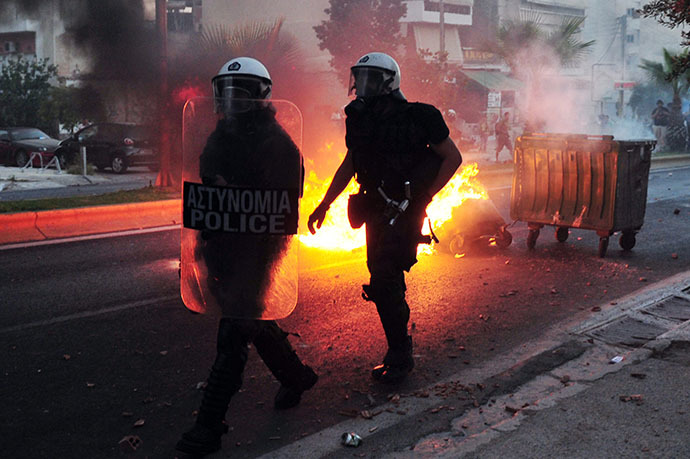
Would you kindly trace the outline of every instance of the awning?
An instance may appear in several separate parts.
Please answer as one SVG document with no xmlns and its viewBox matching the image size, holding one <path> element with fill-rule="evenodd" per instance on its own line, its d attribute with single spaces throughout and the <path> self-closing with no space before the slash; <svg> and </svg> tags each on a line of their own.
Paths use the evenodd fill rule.
<svg viewBox="0 0 690 459">
<path fill-rule="evenodd" d="M 488 89 L 495 91 L 520 91 L 525 85 L 520 81 L 512 78 L 500 72 L 496 71 L 472 70 L 461 70 L 461 73 L 467 77 Z"/>
</svg>

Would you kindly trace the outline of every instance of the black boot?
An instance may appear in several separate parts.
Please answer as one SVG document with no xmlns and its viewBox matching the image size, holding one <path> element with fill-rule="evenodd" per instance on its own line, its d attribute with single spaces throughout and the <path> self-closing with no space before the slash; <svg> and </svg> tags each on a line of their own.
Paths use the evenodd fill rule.
<svg viewBox="0 0 690 459">
<path fill-rule="evenodd" d="M 207 427 L 197 422 L 191 429 L 183 434 L 181 439 L 176 443 L 176 450 L 198 457 L 204 456 L 220 450 L 221 446 L 221 436 L 228 432 L 228 426 L 223 423 L 215 429 Z"/>
<path fill-rule="evenodd" d="M 412 353 L 412 341 L 411 336 L 406 336 L 405 345 L 399 348 L 390 348 L 384 359 L 384 363 L 376 366 L 372 371 L 372 377 L 376 380 L 388 384 L 396 384 L 404 380 L 414 367 L 414 361 Z"/>
<path fill-rule="evenodd" d="M 277 409 L 288 409 L 296 406 L 300 403 L 302 393 L 312 388 L 318 380 L 318 375 L 313 371 L 311 367 L 304 365 L 301 373 L 299 384 L 295 386 L 287 386 L 282 384 L 277 393 L 274 400 L 274 407 Z"/>
<path fill-rule="evenodd" d="M 275 321 L 265 321 L 261 330 L 255 337 L 253 342 L 257 351 L 267 366 L 281 384 L 280 388 L 274 399 L 274 408 L 279 409 L 287 409 L 298 405 L 301 400 L 302 393 L 311 388 L 316 384 L 318 377 L 310 367 L 302 363 L 287 339 L 288 334 L 281 330 Z"/>
<path fill-rule="evenodd" d="M 407 325 L 409 318 L 409 307 L 402 292 L 398 291 L 398 297 L 389 294 L 387 298 L 380 296 L 374 298 L 378 313 L 387 339 L 388 349 L 382 364 L 376 366 L 372 371 L 372 377 L 379 382 L 394 384 L 401 382 L 414 367 L 411 336 L 407 335 Z"/>
<path fill-rule="evenodd" d="M 247 330 L 240 323 L 227 319 L 222 319 L 219 328 L 217 347 L 217 355 L 209 376 L 195 425 L 188 431 L 184 433 L 176 445 L 176 449 L 185 453 L 199 457 L 218 451 L 221 447 L 221 436 L 229 430 L 224 421 L 225 416 L 231 397 L 241 388 L 243 371 L 248 357 L 248 345 Z"/>
</svg>

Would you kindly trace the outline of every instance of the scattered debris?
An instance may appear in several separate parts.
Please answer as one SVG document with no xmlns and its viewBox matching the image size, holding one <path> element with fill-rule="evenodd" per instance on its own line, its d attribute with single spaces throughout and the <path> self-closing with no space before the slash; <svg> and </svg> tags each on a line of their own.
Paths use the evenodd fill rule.
<svg viewBox="0 0 690 459">
<path fill-rule="evenodd" d="M 357 447 L 362 443 L 362 439 L 359 435 L 354 432 L 346 432 L 341 435 L 341 442 L 344 446 L 353 447 Z"/>
<path fill-rule="evenodd" d="M 564 384 L 567 384 L 569 381 L 570 383 L 571 377 L 568 375 L 564 375 L 560 378 L 560 382 Z"/>
<path fill-rule="evenodd" d="M 135 427 L 140 427 L 144 425 L 145 423 L 145 419 L 142 418 L 138 420 L 132 425 Z"/>
<path fill-rule="evenodd" d="M 89 388 L 93 388 L 95 387 L 95 383 L 87 382 L 86 385 Z"/>
<path fill-rule="evenodd" d="M 680 210 L 679 208 L 675 208 L 673 212 L 675 214 L 673 215 L 677 215 L 680 214 Z"/>
<path fill-rule="evenodd" d="M 142 443 L 141 439 L 137 436 L 129 435 L 122 438 L 118 443 L 121 449 L 125 452 L 131 452 L 136 451 L 141 444 Z"/>
<path fill-rule="evenodd" d="M 597 312 L 601 311 L 601 307 L 600 306 L 596 306 L 591 309 L 592 312 Z"/>
<path fill-rule="evenodd" d="M 620 362 L 624 360 L 624 356 L 620 355 L 617 355 L 610 359 L 609 363 L 612 364 L 620 363 Z"/>
<path fill-rule="evenodd" d="M 505 406 L 505 411 L 510 412 L 508 413 L 514 414 L 521 410 L 519 408 L 508 405 Z"/>
<path fill-rule="evenodd" d="M 361 417 L 365 419 L 372 419 L 373 417 L 372 413 L 370 411 L 366 410 L 362 410 L 360 413 Z"/>
<path fill-rule="evenodd" d="M 131 412 L 122 412 L 122 416 L 125 417 L 132 417 L 133 415 L 133 413 Z"/>
<path fill-rule="evenodd" d="M 556 288 L 552 288 L 550 291 L 551 294 L 557 294 L 559 293 L 557 289 Z"/>
<path fill-rule="evenodd" d="M 646 282 L 647 280 L 647 278 L 645 277 L 640 277 L 639 280 L 641 282 Z"/>
<path fill-rule="evenodd" d="M 634 394 L 630 395 L 620 395 L 619 398 L 622 402 L 627 402 L 629 401 L 634 402 L 638 405 L 641 405 L 643 402 L 643 395 L 639 394 Z"/>
<path fill-rule="evenodd" d="M 641 379 L 645 379 L 647 375 L 643 373 L 631 373 L 630 376 L 634 378 Z"/>
<path fill-rule="evenodd" d="M 672 253 L 671 256 L 672 259 L 678 259 L 678 254 L 676 253 Z"/>
<path fill-rule="evenodd" d="M 71 356 L 68 354 L 63 354 L 63 359 L 66 360 L 70 360 Z"/>
<path fill-rule="evenodd" d="M 195 386 L 196 390 L 202 390 L 206 388 L 207 384 L 207 382 L 205 381 L 200 381 L 202 382 L 198 382 Z"/>
<path fill-rule="evenodd" d="M 370 428 L 369 431 L 371 433 L 377 430 L 378 428 L 378 426 L 374 426 Z"/>
<path fill-rule="evenodd" d="M 167 350 L 162 350 L 164 351 L 160 351 L 160 355 L 165 356 L 169 353 L 168 352 Z"/>
</svg>

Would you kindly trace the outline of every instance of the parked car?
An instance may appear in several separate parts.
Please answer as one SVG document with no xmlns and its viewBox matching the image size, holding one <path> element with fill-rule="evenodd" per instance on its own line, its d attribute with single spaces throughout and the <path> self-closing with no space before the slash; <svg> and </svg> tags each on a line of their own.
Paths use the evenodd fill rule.
<svg viewBox="0 0 690 459">
<path fill-rule="evenodd" d="M 146 166 L 151 170 L 157 170 L 159 166 L 159 156 L 157 151 L 155 131 L 149 126 L 119 123 L 98 123 L 87 126 L 60 143 L 58 154 L 67 156 L 71 162 L 80 158 L 80 147 L 85 146 L 87 161 L 95 165 L 97 169 L 102 170 L 109 168 L 116 173 L 124 173 L 130 166 Z"/>
<path fill-rule="evenodd" d="M 39 129 L 30 127 L 10 127 L 6 128 L 0 128 L 0 160 L 2 164 L 22 167 L 26 165 L 32 157 L 32 153 L 39 153 L 33 157 L 32 166 L 41 167 L 41 161 L 44 166 L 52 159 L 60 143 L 60 141 L 51 137 L 47 134 Z M 63 154 L 60 158 L 62 168 L 66 163 L 67 157 Z"/>
</svg>

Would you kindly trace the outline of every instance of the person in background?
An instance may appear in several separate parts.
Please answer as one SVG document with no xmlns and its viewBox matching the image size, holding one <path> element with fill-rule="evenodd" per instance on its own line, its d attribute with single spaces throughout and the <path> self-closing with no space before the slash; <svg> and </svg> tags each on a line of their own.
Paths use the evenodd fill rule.
<svg viewBox="0 0 690 459">
<path fill-rule="evenodd" d="M 479 126 L 480 148 L 481 152 L 485 153 L 487 149 L 487 143 L 489 135 L 489 126 L 485 115 L 481 115 Z"/>
<path fill-rule="evenodd" d="M 495 154 L 496 158 L 496 162 L 498 162 L 500 153 L 505 146 L 512 156 L 513 148 L 512 143 L 510 137 L 510 112 L 505 112 L 495 125 L 496 145 L 496 149 Z"/>
<path fill-rule="evenodd" d="M 666 147 L 665 139 L 670 117 L 670 111 L 665 107 L 662 100 L 658 100 L 654 109 L 651 114 L 653 130 L 655 136 L 657 140 L 656 151 L 663 151 Z"/>
</svg>

